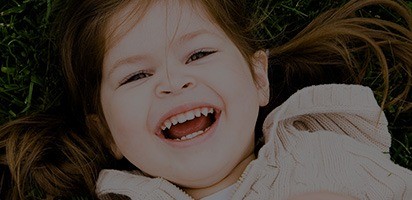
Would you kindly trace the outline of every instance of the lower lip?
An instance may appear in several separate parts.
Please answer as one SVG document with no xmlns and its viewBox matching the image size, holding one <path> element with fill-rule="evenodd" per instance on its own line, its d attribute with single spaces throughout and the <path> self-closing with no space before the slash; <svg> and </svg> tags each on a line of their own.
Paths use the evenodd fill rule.
<svg viewBox="0 0 412 200">
<path fill-rule="evenodd" d="M 195 145 L 197 145 L 207 140 L 213 136 L 217 127 L 219 124 L 221 112 L 215 116 L 216 118 L 215 122 L 212 125 L 207 131 L 193 138 L 185 140 L 181 140 L 179 141 L 177 140 L 167 139 L 163 137 L 160 139 L 164 142 L 174 147 L 181 148 L 189 147 Z"/>
</svg>

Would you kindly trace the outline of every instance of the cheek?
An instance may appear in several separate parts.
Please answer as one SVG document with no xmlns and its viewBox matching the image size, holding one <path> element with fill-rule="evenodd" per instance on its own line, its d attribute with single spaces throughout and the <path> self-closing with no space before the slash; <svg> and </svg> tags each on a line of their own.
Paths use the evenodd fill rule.
<svg viewBox="0 0 412 200">
<path fill-rule="evenodd" d="M 141 158 L 147 150 L 147 144 L 150 144 L 150 138 L 145 125 L 146 121 L 146 117 L 144 107 L 133 105 L 131 100 L 118 99 L 117 103 L 112 105 L 108 111 L 108 115 L 107 119 L 109 128 L 115 143 L 118 148 L 123 155 L 128 159 L 137 160 L 141 160 Z M 143 152 L 143 155 L 139 154 Z"/>
<path fill-rule="evenodd" d="M 223 62 L 202 72 L 202 74 L 207 75 L 210 83 L 216 87 L 231 91 L 232 92 L 249 92 L 256 88 L 250 88 L 253 84 L 253 80 L 249 69 L 246 64 L 238 61 L 236 62 L 231 62 L 230 61 Z"/>
<path fill-rule="evenodd" d="M 102 99 L 105 98 L 102 102 L 103 110 L 110 130 L 112 134 L 114 139 L 119 141 L 126 141 L 135 137 L 141 133 L 147 131 L 146 123 L 148 110 L 150 102 L 148 98 L 142 98 L 146 95 L 134 95 L 130 93 L 117 94 L 115 93 L 107 96 L 102 95 Z"/>
</svg>

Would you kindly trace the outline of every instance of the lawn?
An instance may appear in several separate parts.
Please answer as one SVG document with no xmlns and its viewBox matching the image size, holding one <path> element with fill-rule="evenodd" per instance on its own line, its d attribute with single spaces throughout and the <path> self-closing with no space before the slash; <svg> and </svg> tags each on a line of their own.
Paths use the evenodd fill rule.
<svg viewBox="0 0 412 200">
<path fill-rule="evenodd" d="M 54 0 L 1 0 L 0 13 L 0 124 L 33 113 L 58 112 L 64 104 L 64 94 L 62 90 L 62 75 L 59 65 L 59 61 L 55 35 L 52 30 L 53 20 L 56 13 L 53 8 Z M 289 40 L 311 20 L 323 11 L 343 4 L 347 0 L 277 0 L 269 1 L 269 6 L 261 6 L 269 0 L 256 0 L 256 4 L 260 5 L 260 12 L 267 15 L 266 22 L 261 26 L 260 33 L 270 42 L 281 44 Z M 393 161 L 412 170 L 412 97 L 410 93 L 406 102 L 385 108 L 385 113 L 390 123 L 389 129 L 393 137 L 390 154 Z M 378 100 L 382 102 L 382 78 L 376 70 L 370 68 L 367 77 L 363 80 L 363 84 L 371 86 Z M 374 7 L 362 12 L 364 16 L 387 18 L 403 23 L 389 10 L 378 7 Z M 402 73 L 391 77 L 391 92 L 387 100 L 391 100 L 396 96 L 397 87 L 404 87 L 406 83 L 403 78 L 407 75 Z M 412 9 L 412 1 L 407 1 L 408 5 Z"/>
</svg>

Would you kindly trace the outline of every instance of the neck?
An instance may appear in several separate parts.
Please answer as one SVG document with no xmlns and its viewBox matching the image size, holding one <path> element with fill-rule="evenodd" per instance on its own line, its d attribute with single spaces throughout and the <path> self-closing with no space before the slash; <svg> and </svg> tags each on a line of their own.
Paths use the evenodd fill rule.
<svg viewBox="0 0 412 200">
<path fill-rule="evenodd" d="M 195 199 L 199 199 L 208 196 L 226 188 L 234 184 L 235 184 L 250 162 L 255 159 L 255 156 L 252 151 L 252 153 L 237 165 L 231 172 L 231 173 L 219 182 L 215 184 L 205 188 L 183 188 L 184 191 Z"/>
</svg>

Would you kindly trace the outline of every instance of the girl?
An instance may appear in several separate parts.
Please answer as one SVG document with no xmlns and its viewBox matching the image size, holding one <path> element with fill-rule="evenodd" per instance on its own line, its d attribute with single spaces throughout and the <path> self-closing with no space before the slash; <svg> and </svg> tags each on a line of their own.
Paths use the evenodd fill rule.
<svg viewBox="0 0 412 200">
<path fill-rule="evenodd" d="M 102 199 L 255 199 L 327 198 L 332 199 L 412 199 L 412 175 L 410 171 L 392 163 L 384 152 L 388 152 L 390 141 L 386 120 L 370 89 L 357 85 L 317 85 L 329 83 L 358 83 L 367 64 L 375 62 L 381 66 L 387 84 L 388 66 L 400 67 L 408 74 L 407 81 L 411 80 L 412 58 L 412 15 L 402 4 L 387 0 L 351 1 L 340 9 L 328 11 L 316 19 L 288 43 L 265 50 L 266 44 L 260 43 L 255 33 L 255 19 L 251 17 L 246 1 L 145 1 L 90 1 L 71 1 L 62 15 L 59 29 L 64 31 L 62 38 L 62 61 L 70 97 L 71 112 L 66 117 L 32 116 L 8 123 L 0 129 L 1 164 L 8 166 L 3 178 L 2 192 L 6 198 L 25 199 L 32 184 L 44 190 L 50 198 L 71 196 L 73 192 L 87 192 Z M 405 27 L 383 20 L 357 17 L 355 11 L 373 4 L 381 4 L 391 8 L 406 20 Z"/>
</svg>

